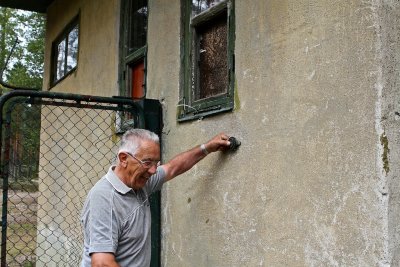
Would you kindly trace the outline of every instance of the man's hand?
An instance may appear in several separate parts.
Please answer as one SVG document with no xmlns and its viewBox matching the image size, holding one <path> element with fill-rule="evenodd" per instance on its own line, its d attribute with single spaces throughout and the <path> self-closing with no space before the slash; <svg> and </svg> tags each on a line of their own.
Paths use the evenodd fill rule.
<svg viewBox="0 0 400 267">
<path fill-rule="evenodd" d="M 230 145 L 230 144 L 229 140 L 228 142 L 229 136 L 224 133 L 220 133 L 206 143 L 203 145 L 205 145 L 205 149 L 210 153 L 210 152 L 223 151 L 228 149 Z"/>
<path fill-rule="evenodd" d="M 206 143 L 202 149 L 199 145 L 185 152 L 181 153 L 176 156 L 171 160 L 162 166 L 166 173 L 166 181 L 168 181 L 192 168 L 195 164 L 205 157 L 208 153 L 215 152 L 219 150 L 225 150 L 229 148 L 230 143 L 228 140 L 229 136 L 223 133 L 220 133 Z"/>
</svg>

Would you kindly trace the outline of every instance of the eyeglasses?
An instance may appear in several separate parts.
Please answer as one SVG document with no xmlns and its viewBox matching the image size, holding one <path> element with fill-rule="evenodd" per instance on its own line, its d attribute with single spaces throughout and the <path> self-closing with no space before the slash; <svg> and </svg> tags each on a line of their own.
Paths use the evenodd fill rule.
<svg viewBox="0 0 400 267">
<path fill-rule="evenodd" d="M 158 167 L 159 165 L 160 167 L 160 161 L 144 160 L 144 161 L 137 158 L 135 156 L 129 152 L 123 152 L 127 154 L 139 162 L 143 168 L 149 169 L 154 166 Z"/>
</svg>

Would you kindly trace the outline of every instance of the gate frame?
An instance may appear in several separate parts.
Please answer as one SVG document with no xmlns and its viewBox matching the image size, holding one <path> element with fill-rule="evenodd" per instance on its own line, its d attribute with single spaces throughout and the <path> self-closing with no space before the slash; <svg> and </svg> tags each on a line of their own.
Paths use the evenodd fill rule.
<svg viewBox="0 0 400 267">
<path fill-rule="evenodd" d="M 1 259 L 1 267 L 6 267 L 7 247 L 7 229 L 8 223 L 7 219 L 8 211 L 7 207 L 8 201 L 8 186 L 9 172 L 8 168 L 4 168 L 5 164 L 9 159 L 9 148 L 6 142 L 4 149 L 3 144 L 3 133 L 5 126 L 9 127 L 9 123 L 5 123 L 4 116 L 8 113 L 3 111 L 5 105 L 10 99 L 18 97 L 27 97 L 28 103 L 61 106 L 66 106 L 78 108 L 86 108 L 110 110 L 130 112 L 134 117 L 134 124 L 135 128 L 144 128 L 154 132 L 159 135 L 161 145 L 162 121 L 161 103 L 157 100 L 145 99 L 139 102 L 127 97 L 116 96 L 110 97 L 83 95 L 78 94 L 21 89 L 19 90 L 14 90 L 5 94 L 0 97 L 0 176 L 3 180 L 3 190 L 1 224 L 1 241 L 0 245 L 1 249 L 0 255 Z M 160 220 L 161 214 L 160 203 L 161 201 L 160 192 L 156 192 L 154 197 L 150 199 L 152 216 L 156 217 L 152 221 L 152 252 L 156 252 L 152 257 L 151 267 L 160 266 L 160 255 L 161 247 L 160 242 L 161 224 Z M 111 104 L 118 105 L 118 107 L 105 107 L 99 106 L 96 104 Z M 50 99 L 54 101 L 76 101 L 74 102 L 55 102 L 43 101 L 43 98 Z"/>
</svg>

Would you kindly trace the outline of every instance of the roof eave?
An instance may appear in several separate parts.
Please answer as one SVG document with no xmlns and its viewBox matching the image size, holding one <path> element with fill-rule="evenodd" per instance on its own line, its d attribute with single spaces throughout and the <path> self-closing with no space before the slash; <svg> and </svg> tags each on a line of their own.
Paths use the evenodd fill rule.
<svg viewBox="0 0 400 267">
<path fill-rule="evenodd" d="M 54 0 L 0 0 L 0 5 L 1 7 L 5 7 L 24 10 L 42 13 L 46 13 L 49 6 Z"/>
</svg>

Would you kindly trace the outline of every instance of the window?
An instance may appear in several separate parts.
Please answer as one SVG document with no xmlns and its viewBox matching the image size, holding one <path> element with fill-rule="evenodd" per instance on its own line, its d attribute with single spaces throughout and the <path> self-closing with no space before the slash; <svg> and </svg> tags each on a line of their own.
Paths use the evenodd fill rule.
<svg viewBox="0 0 400 267">
<path fill-rule="evenodd" d="M 71 72 L 76 69 L 78 60 L 79 36 L 79 17 L 77 16 L 71 23 L 67 25 L 67 26 L 60 35 L 53 43 L 52 48 L 52 69 L 51 80 L 52 86 L 58 82 Z"/>
<path fill-rule="evenodd" d="M 194 119 L 226 111 L 232 110 L 234 102 L 234 38 L 235 34 L 234 27 L 234 4 L 233 0 L 182 0 L 183 35 L 182 54 L 183 52 L 182 68 L 181 97 L 178 107 L 178 121 L 182 121 Z"/>
<path fill-rule="evenodd" d="M 148 0 L 127 0 L 122 2 L 121 18 L 122 18 L 121 24 L 120 55 L 120 79 L 119 77 L 121 95 L 131 97 L 135 99 L 143 99 L 146 94 L 145 81 L 146 71 L 145 64 L 147 36 Z"/>
</svg>

